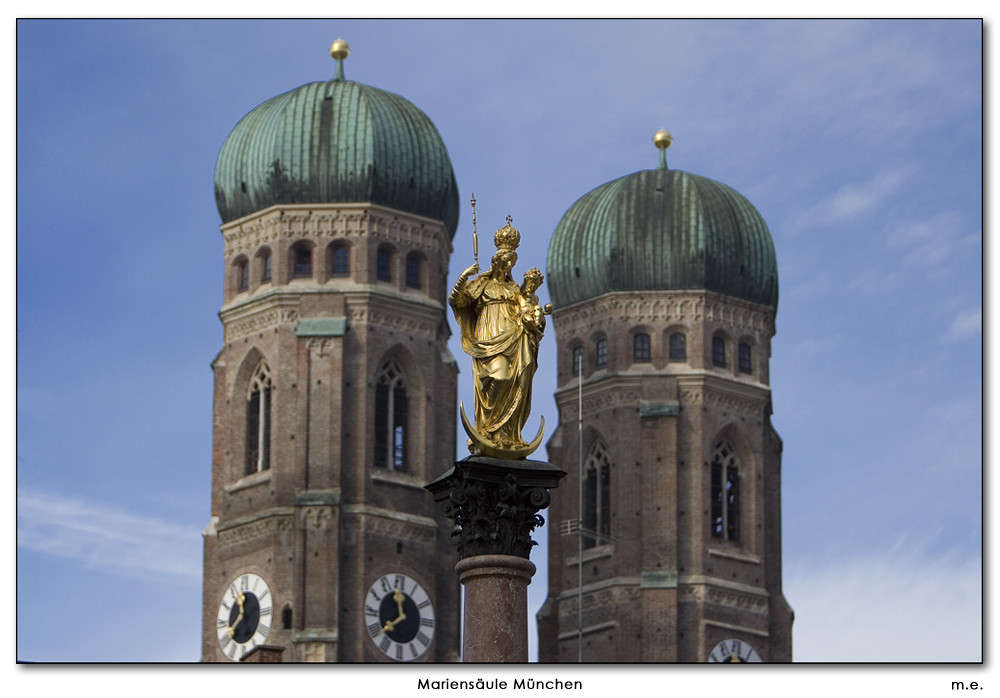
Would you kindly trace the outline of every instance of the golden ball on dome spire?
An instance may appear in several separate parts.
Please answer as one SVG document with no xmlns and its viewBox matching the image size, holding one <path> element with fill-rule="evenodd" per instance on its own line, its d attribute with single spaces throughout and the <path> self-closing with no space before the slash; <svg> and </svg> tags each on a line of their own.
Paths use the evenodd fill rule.
<svg viewBox="0 0 1000 698">
<path fill-rule="evenodd" d="M 655 133 L 653 139 L 654 145 L 659 149 L 663 150 L 670 147 L 673 139 L 670 133 L 664 129 L 661 129 Z"/>
<path fill-rule="evenodd" d="M 344 60 L 350 55 L 350 48 L 347 42 L 340 38 L 339 38 L 331 44 L 330 55 L 336 60 Z"/>
</svg>

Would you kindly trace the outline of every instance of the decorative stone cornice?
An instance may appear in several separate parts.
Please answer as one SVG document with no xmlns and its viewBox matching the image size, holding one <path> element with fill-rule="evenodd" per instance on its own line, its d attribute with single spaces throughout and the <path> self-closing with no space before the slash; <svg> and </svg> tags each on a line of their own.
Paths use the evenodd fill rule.
<svg viewBox="0 0 1000 698">
<path fill-rule="evenodd" d="M 582 401 L 584 415 L 592 415 L 600 411 L 626 406 L 637 407 L 640 403 L 642 392 L 642 377 L 626 376 L 619 374 L 598 379 L 584 380 Z M 560 418 L 563 423 L 577 419 L 578 407 L 577 386 L 575 382 L 571 385 L 563 387 L 557 391 L 555 397 L 560 409 Z"/>
<path fill-rule="evenodd" d="M 438 524 L 434 519 L 361 504 L 352 504 L 341 507 L 341 528 L 347 533 L 373 533 L 387 537 L 415 542 L 430 542 L 437 536 Z"/>
<path fill-rule="evenodd" d="M 371 291 L 373 292 L 346 292 L 346 315 L 350 325 L 372 325 L 398 332 L 432 339 L 437 337 L 441 323 L 442 308 L 440 304 L 424 299 L 417 300 L 410 297 Z"/>
<path fill-rule="evenodd" d="M 408 250 L 421 250 L 429 256 L 451 252 L 451 243 L 443 224 L 439 221 L 369 203 L 276 205 L 254 214 L 231 222 L 220 227 L 224 239 L 226 259 L 231 259 L 240 254 L 251 255 L 262 246 L 302 239 L 312 240 L 321 245 L 336 239 L 356 240 L 372 235 Z"/>
<path fill-rule="evenodd" d="M 739 382 L 716 376 L 710 373 L 705 374 L 685 376 L 678 379 L 678 390 L 682 405 L 706 405 L 727 412 L 758 417 L 762 415 L 771 392 L 764 386 Z"/>
<path fill-rule="evenodd" d="M 297 322 L 299 316 L 298 312 L 299 298 L 295 295 L 278 291 L 273 291 L 242 303 L 225 308 L 218 314 L 223 323 L 227 343 L 258 333 L 266 329 L 284 324 L 293 325 Z"/>
<path fill-rule="evenodd" d="M 592 584 L 584 585 L 582 596 L 582 604 L 585 611 L 593 608 L 611 606 L 621 603 L 639 601 L 642 593 L 641 577 L 616 577 Z M 560 616 L 575 616 L 580 598 L 577 588 L 571 588 L 561 592 L 558 597 Z"/>
<path fill-rule="evenodd" d="M 608 330 L 611 323 L 623 323 L 627 325 L 658 325 L 685 324 L 691 326 L 705 322 L 721 324 L 737 333 L 773 335 L 775 310 L 770 307 L 708 291 L 643 291 L 639 292 L 613 292 L 554 311 L 553 321 L 558 335 L 564 338 L 586 336 L 597 330 Z"/>
<path fill-rule="evenodd" d="M 682 597 L 693 601 L 716 606 L 737 609 L 759 615 L 767 615 L 769 607 L 769 599 L 765 589 L 735 582 L 700 575 L 680 576 L 678 587 Z"/>
<path fill-rule="evenodd" d="M 304 528 L 312 528 L 316 529 L 325 528 L 332 517 L 332 507 L 328 506 L 307 506 L 299 508 L 302 522 Z"/>
<path fill-rule="evenodd" d="M 254 517 L 247 517 L 223 524 L 217 526 L 219 546 L 227 547 L 253 540 L 262 539 L 279 533 L 293 530 L 294 517 L 290 508 L 285 507 L 266 511 Z"/>
</svg>

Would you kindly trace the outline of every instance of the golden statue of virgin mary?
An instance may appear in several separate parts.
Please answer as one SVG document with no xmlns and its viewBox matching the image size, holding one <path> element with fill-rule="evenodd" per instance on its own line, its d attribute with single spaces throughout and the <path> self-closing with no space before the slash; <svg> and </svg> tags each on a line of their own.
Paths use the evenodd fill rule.
<svg viewBox="0 0 1000 698">
<path fill-rule="evenodd" d="M 481 274 L 477 263 L 462 272 L 448 298 L 460 329 L 463 350 L 472 357 L 475 397 L 475 426 L 471 425 L 462 405 L 461 415 L 472 453 L 508 459 L 523 459 L 540 446 L 544 432 L 544 417 L 537 435 L 529 444 L 522 439 L 521 432 L 530 413 L 532 381 L 537 365 L 537 351 L 544 331 L 545 315 L 551 313 L 551 303 L 541 308 L 535 293 L 544 278 L 536 267 L 527 272 L 520 286 L 513 280 L 512 269 L 516 261 L 520 235 L 508 216 L 507 225 L 495 233 L 496 250 L 489 270 Z"/>
</svg>

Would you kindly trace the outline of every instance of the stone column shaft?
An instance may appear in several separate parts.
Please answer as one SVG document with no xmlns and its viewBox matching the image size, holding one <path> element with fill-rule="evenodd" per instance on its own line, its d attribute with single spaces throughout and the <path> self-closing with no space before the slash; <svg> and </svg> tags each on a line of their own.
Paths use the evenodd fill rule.
<svg viewBox="0 0 1000 698">
<path fill-rule="evenodd" d="M 465 587 L 464 642 L 464 663 L 501 663 L 505 662 L 524 663 L 528 660 L 527 588 L 536 569 L 531 561 L 512 555 L 478 555 L 461 560 L 456 566 L 460 581 Z"/>
</svg>

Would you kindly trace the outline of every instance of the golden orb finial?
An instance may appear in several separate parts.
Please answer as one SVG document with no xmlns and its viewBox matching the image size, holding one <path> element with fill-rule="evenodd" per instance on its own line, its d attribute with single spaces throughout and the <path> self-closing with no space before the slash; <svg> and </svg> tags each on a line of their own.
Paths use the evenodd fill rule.
<svg viewBox="0 0 1000 698">
<path fill-rule="evenodd" d="M 350 48 L 347 42 L 340 38 L 339 38 L 331 44 L 330 53 L 335 60 L 341 61 L 347 58 L 350 53 Z"/>
<path fill-rule="evenodd" d="M 331 44 L 330 52 L 331 56 L 336 60 L 337 66 L 334 80 L 339 81 L 344 81 L 343 62 L 350 54 L 350 48 L 346 41 L 339 38 Z"/>
<path fill-rule="evenodd" d="M 664 129 L 661 129 L 655 133 L 653 139 L 654 145 L 660 150 L 660 159 L 659 168 L 663 170 L 667 170 L 666 153 L 666 149 L 669 148 L 673 140 L 671 134 Z"/>
</svg>

